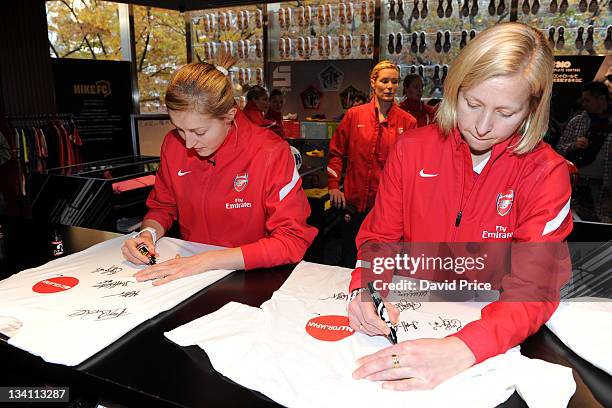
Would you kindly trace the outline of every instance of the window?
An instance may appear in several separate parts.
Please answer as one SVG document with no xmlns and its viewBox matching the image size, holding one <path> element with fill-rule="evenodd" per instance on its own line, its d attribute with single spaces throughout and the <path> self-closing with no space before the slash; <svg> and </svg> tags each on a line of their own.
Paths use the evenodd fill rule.
<svg viewBox="0 0 612 408">
<path fill-rule="evenodd" d="M 184 16 L 181 12 L 141 6 L 134 6 L 134 22 L 136 53 L 136 65 L 140 97 L 140 107 L 142 113 L 153 113 L 165 110 L 163 98 L 165 93 L 166 87 L 173 72 L 187 62 L 186 36 Z"/>
<path fill-rule="evenodd" d="M 46 1 L 49 43 L 51 56 L 57 58 L 77 58 L 88 59 L 121 60 L 121 42 L 119 25 L 118 4 L 113 2 L 90 0 L 65 0 L 61 1 Z"/>
</svg>

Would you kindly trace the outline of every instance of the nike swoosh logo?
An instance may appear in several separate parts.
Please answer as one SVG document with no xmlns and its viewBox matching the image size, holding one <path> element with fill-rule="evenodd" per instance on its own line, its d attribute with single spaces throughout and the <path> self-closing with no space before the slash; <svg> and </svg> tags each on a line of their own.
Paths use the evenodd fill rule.
<svg viewBox="0 0 612 408">
<path fill-rule="evenodd" d="M 190 173 L 192 172 L 190 171 L 183 172 L 182 170 L 179 170 L 178 173 L 177 173 L 179 177 L 181 177 Z"/>
<path fill-rule="evenodd" d="M 437 174 L 429 174 L 424 172 L 424 169 L 421 169 L 419 173 L 420 176 L 424 178 L 426 178 L 435 177 L 439 175 Z"/>
<path fill-rule="evenodd" d="M 358 128 L 363 127 L 364 127 L 366 126 L 362 124 L 358 124 L 357 126 Z"/>
</svg>

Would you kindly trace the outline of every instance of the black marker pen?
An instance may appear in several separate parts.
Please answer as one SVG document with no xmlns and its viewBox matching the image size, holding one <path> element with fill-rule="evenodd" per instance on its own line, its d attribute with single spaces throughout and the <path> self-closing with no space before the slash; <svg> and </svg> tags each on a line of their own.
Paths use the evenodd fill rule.
<svg viewBox="0 0 612 408">
<path fill-rule="evenodd" d="M 382 298 L 378 292 L 374 287 L 373 282 L 368 282 L 368 288 L 378 314 L 390 329 L 390 334 L 386 336 L 392 344 L 397 344 L 397 336 L 396 331 L 391 322 L 389 318 L 387 310 L 385 306 Z"/>
<path fill-rule="evenodd" d="M 140 243 L 136 248 L 142 255 L 146 256 L 149 260 L 149 265 L 155 265 L 156 261 L 155 256 L 151 255 L 145 243 Z"/>
</svg>

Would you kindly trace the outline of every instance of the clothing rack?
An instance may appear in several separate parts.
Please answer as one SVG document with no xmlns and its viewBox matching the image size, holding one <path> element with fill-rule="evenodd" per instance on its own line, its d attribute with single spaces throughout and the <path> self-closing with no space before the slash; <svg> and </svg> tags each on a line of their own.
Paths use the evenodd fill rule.
<svg viewBox="0 0 612 408">
<path fill-rule="evenodd" d="M 45 113 L 43 114 L 30 114 L 6 115 L 5 118 L 9 133 L 5 135 L 10 145 L 12 158 L 10 162 L 9 177 L 12 181 L 12 190 L 16 195 L 26 197 L 29 192 L 29 175 L 36 173 L 45 173 L 48 167 L 67 167 L 69 172 L 72 165 L 81 163 L 81 148 L 83 144 L 71 113 Z"/>
</svg>

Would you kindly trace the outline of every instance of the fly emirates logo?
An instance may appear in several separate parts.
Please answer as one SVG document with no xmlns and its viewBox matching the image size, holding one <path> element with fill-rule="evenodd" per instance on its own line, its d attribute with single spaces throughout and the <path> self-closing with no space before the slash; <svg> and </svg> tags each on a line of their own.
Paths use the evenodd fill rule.
<svg viewBox="0 0 612 408">
<path fill-rule="evenodd" d="M 233 203 L 225 203 L 225 207 L 227 210 L 245 208 L 251 208 L 253 204 L 249 202 L 245 202 L 244 199 L 240 198 L 235 198 Z"/>
<path fill-rule="evenodd" d="M 511 238 L 513 237 L 513 233 L 512 231 L 508 231 L 508 227 L 502 226 L 497 225 L 496 227 L 495 225 L 495 231 L 490 231 L 484 230 L 482 233 L 482 239 L 498 239 Z"/>
</svg>

